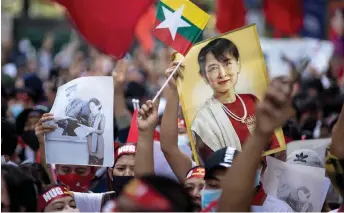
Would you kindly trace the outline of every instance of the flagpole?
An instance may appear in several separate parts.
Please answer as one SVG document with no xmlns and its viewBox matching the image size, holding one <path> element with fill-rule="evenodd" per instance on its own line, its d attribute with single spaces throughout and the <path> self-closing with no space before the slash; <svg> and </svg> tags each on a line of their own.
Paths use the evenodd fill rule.
<svg viewBox="0 0 344 213">
<path fill-rule="evenodd" d="M 153 104 L 156 100 L 160 95 L 171 79 L 174 75 L 175 73 L 179 68 L 183 61 L 185 57 L 183 56 L 182 56 L 176 67 L 174 69 L 170 75 L 164 83 L 161 88 L 157 93 L 153 100 Z"/>
</svg>

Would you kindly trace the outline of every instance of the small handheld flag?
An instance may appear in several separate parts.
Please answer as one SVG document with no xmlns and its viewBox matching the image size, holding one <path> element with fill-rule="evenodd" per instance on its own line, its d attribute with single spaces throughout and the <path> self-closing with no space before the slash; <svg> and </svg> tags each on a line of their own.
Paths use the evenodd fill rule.
<svg viewBox="0 0 344 213">
<path fill-rule="evenodd" d="M 131 123 L 130 128 L 127 139 L 127 143 L 137 143 L 138 139 L 138 132 L 137 119 L 139 108 L 140 110 L 139 104 L 139 100 L 135 99 L 132 100 L 133 104 L 134 110 Z"/>
<path fill-rule="evenodd" d="M 192 46 L 197 40 L 201 34 L 210 18 L 210 16 L 190 1 L 188 0 L 160 0 L 157 10 L 157 15 L 155 24 L 155 28 L 153 34 L 160 40 L 165 43 L 184 56 L 185 56 Z M 182 58 L 156 95 L 153 100 L 153 103 L 161 93 L 175 73 L 179 68 L 184 58 Z"/>
<path fill-rule="evenodd" d="M 160 40 L 180 53 L 185 56 L 188 51 L 197 40 L 201 34 L 210 18 L 210 16 L 190 1 L 188 0 L 161 0 L 158 6 L 157 11 L 157 15 L 155 24 L 154 35 Z"/>
</svg>

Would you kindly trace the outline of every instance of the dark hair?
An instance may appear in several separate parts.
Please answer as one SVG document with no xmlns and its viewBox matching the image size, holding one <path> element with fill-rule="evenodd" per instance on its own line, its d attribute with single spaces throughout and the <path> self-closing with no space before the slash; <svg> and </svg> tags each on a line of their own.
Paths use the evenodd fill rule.
<svg viewBox="0 0 344 213">
<path fill-rule="evenodd" d="M 52 184 L 50 178 L 48 174 L 42 165 L 38 163 L 25 163 L 25 164 L 18 165 L 20 169 L 27 174 L 29 174 L 35 181 L 38 186 L 38 188 L 39 194 L 42 190 L 43 184 L 46 185 Z"/>
<path fill-rule="evenodd" d="M 1 121 L 1 136 L 2 140 L 1 147 L 1 155 L 5 155 L 12 156 L 14 153 L 17 146 L 18 141 L 17 140 L 17 136 L 14 125 L 3 119 Z"/>
<path fill-rule="evenodd" d="M 231 41 L 227 39 L 223 38 L 218 38 L 211 41 L 205 46 L 202 48 L 198 56 L 198 61 L 200 68 L 200 73 L 203 77 L 205 74 L 205 70 L 206 56 L 208 53 L 212 53 L 217 60 L 219 61 L 223 61 L 226 59 L 225 58 L 224 54 L 228 52 L 230 54 L 234 56 L 237 61 L 239 60 L 240 56 L 239 57 L 239 52 L 237 46 Z"/>
<path fill-rule="evenodd" d="M 169 200 L 171 202 L 173 210 L 171 211 L 176 212 L 190 212 L 194 211 L 195 207 L 195 206 L 192 201 L 192 199 L 184 187 L 184 186 L 174 180 L 171 179 L 166 177 L 160 176 L 149 175 L 147 176 L 140 177 L 140 179 L 152 187 L 159 193 Z"/>
<path fill-rule="evenodd" d="M 297 193 L 299 191 L 303 191 L 305 193 L 310 193 L 309 189 L 303 186 L 301 186 L 301 187 L 297 189 Z"/>
<path fill-rule="evenodd" d="M 92 102 L 97 106 L 101 105 L 100 101 L 96 98 L 91 98 L 88 103 L 89 104 Z M 101 106 L 99 109 L 100 109 L 103 107 Z"/>
<path fill-rule="evenodd" d="M 12 165 L 2 165 L 1 167 L 2 177 L 5 182 L 9 197 L 10 201 L 10 212 L 19 212 L 23 210 L 29 212 L 36 212 L 37 208 L 37 203 L 38 191 L 33 179 L 24 172 L 18 168 Z"/>
</svg>

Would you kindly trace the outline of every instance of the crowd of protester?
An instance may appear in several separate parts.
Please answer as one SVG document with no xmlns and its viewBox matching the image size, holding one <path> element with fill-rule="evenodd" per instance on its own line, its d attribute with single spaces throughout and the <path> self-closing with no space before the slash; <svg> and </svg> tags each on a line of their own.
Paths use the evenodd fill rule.
<svg viewBox="0 0 344 213">
<path fill-rule="evenodd" d="M 182 69 L 171 80 L 160 98 L 160 103 L 150 101 L 170 74 L 175 64 L 171 63 L 172 51 L 165 47 L 160 47 L 153 55 L 149 55 L 139 46 L 132 51 L 132 57 L 114 61 L 90 47 L 82 51 L 79 39 L 75 36 L 57 54 L 53 54 L 54 36 L 48 32 L 43 41 L 40 49 L 35 50 L 27 39 L 19 42 L 9 41 L 2 44 L 1 99 L 1 135 L 2 139 L 1 148 L 1 211 L 76 211 L 85 212 L 114 211 L 260 211 L 289 212 L 294 211 L 287 203 L 275 197 L 266 194 L 260 178 L 264 172 L 266 165 L 261 155 L 268 144 L 275 129 L 282 126 L 286 143 L 297 140 L 332 138 L 326 157 L 326 170 L 337 196 L 344 197 L 344 69 L 343 40 L 339 41 L 334 37 L 335 52 L 329 62 L 329 68 L 326 73 L 321 73 L 309 66 L 305 71 L 294 61 L 284 58 L 291 68 L 289 76 L 272 79 L 263 99 L 258 103 L 256 111 L 257 116 L 256 127 L 252 134 L 246 141 L 241 152 L 230 147 L 220 149 L 201 161 L 201 165 L 197 166 L 191 152 L 190 142 L 181 110 L 175 79 L 182 77 Z M 58 87 L 72 80 L 84 76 L 114 76 L 114 112 L 115 164 L 110 168 L 69 165 L 51 165 L 46 163 L 44 135 L 57 127 L 45 125 L 46 121 L 53 120 L 54 115 L 49 112 L 54 102 Z M 138 99 L 140 104 L 137 141 L 130 141 L 128 136 L 134 109 L 132 99 Z M 329 196 L 323 207 L 323 211 L 344 211 L 341 198 L 331 201 Z M 286 151 L 272 155 L 280 160 L 288 162 Z M 337 34 L 343 39 L 344 27 Z"/>
</svg>

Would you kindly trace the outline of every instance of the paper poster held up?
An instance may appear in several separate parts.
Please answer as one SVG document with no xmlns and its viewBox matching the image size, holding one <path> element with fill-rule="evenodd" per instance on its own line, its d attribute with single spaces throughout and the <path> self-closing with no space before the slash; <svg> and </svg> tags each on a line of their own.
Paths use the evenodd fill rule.
<svg viewBox="0 0 344 213">
<path fill-rule="evenodd" d="M 263 96 L 269 82 L 265 67 L 264 59 L 255 25 L 250 25 L 217 37 L 204 41 L 193 46 L 185 58 L 182 71 L 184 77 L 177 82 L 177 86 L 184 115 L 195 154 L 199 152 L 203 160 L 213 152 L 224 147 L 231 147 L 241 150 L 242 146 L 250 134 L 254 131 L 256 118 L 255 111 L 255 105 Z M 265 155 L 275 153 L 283 150 L 286 148 L 282 130 L 278 128 L 271 140 L 271 146 L 266 149 Z M 183 56 L 179 54 L 176 56 L 175 61 L 179 61 Z"/>
<path fill-rule="evenodd" d="M 59 87 L 57 93 L 55 101 L 51 111 L 54 115 L 54 121 L 50 121 L 49 124 L 53 123 L 57 128 L 54 132 L 48 133 L 45 138 L 46 150 L 46 159 L 48 163 L 61 164 L 78 165 L 104 166 L 109 167 L 113 166 L 114 160 L 113 151 L 114 153 L 113 140 L 113 106 L 113 81 L 112 77 L 82 77 L 69 82 Z"/>
</svg>

